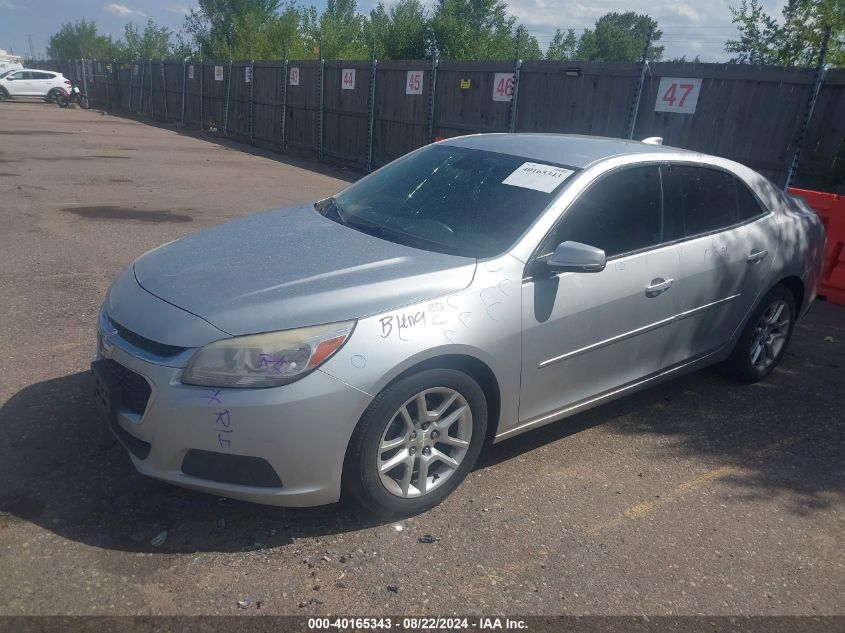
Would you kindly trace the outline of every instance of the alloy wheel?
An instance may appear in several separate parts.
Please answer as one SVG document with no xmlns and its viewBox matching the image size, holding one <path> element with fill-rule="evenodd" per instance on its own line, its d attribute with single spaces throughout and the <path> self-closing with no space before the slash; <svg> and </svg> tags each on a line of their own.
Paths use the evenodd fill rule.
<svg viewBox="0 0 845 633">
<path fill-rule="evenodd" d="M 779 299 L 769 305 L 762 314 L 756 326 L 752 336 L 750 349 L 751 365 L 758 369 L 766 369 L 778 360 L 782 351 L 788 335 L 791 321 L 790 309 L 786 301 Z"/>
<path fill-rule="evenodd" d="M 381 438 L 378 450 L 377 465 L 379 476 L 384 487 L 393 495 L 404 498 L 420 497 L 439 487 L 458 469 L 466 454 L 472 438 L 473 424 L 471 409 L 464 396 L 450 388 L 438 387 L 424 390 L 407 400 L 389 421 Z"/>
</svg>

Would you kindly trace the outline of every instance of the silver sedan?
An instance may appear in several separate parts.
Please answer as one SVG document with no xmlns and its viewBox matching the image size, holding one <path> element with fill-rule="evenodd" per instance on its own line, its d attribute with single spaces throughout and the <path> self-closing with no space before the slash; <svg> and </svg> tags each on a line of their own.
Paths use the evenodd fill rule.
<svg viewBox="0 0 845 633">
<path fill-rule="evenodd" d="M 436 505 L 457 487 L 475 463 L 486 442 L 497 442 L 715 362 L 733 377 L 750 383 L 766 377 L 782 358 L 795 323 L 815 298 L 825 244 L 823 228 L 813 212 L 748 168 L 728 160 L 653 144 L 590 137 L 516 134 L 463 136 L 422 148 L 369 175 L 333 197 L 289 209 L 262 213 L 197 233 L 143 255 L 116 277 L 99 316 L 97 360 L 93 364 L 98 393 L 111 427 L 141 473 L 193 489 L 267 504 L 301 506 L 335 502 L 345 490 L 376 513 L 417 513 Z"/>
</svg>

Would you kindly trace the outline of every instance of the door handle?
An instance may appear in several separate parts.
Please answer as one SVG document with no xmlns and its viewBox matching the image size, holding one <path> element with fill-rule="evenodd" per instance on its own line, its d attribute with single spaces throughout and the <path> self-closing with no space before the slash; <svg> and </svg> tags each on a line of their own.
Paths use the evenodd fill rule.
<svg viewBox="0 0 845 633">
<path fill-rule="evenodd" d="M 768 250 L 763 250 L 753 252 L 747 256 L 746 261 L 750 264 L 755 264 L 761 261 L 768 256 Z"/>
<path fill-rule="evenodd" d="M 655 297 L 666 291 L 672 286 L 674 279 L 670 278 L 670 279 L 657 278 L 652 280 L 651 284 L 645 288 L 645 293 L 647 297 Z"/>
</svg>

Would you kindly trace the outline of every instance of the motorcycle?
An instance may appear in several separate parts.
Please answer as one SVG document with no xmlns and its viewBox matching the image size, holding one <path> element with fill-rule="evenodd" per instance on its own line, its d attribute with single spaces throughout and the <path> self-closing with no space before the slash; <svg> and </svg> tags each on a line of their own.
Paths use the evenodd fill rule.
<svg viewBox="0 0 845 633">
<path fill-rule="evenodd" d="M 63 108 L 67 108 L 72 103 L 76 103 L 83 109 L 88 109 L 90 105 L 88 97 L 79 89 L 78 85 L 74 83 L 68 93 L 63 93 L 56 96 L 56 103 Z"/>
</svg>

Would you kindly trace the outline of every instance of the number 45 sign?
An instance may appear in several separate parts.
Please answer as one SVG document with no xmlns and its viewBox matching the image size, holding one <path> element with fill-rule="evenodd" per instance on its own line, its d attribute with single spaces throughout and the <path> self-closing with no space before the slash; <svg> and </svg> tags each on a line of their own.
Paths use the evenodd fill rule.
<svg viewBox="0 0 845 633">
<path fill-rule="evenodd" d="M 691 79 L 662 77 L 658 89 L 655 111 L 694 114 L 701 87 L 701 78 Z"/>
</svg>

